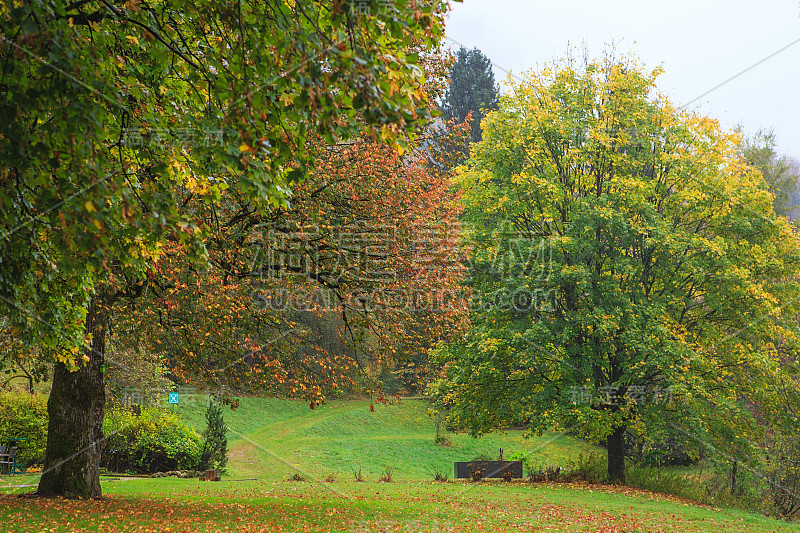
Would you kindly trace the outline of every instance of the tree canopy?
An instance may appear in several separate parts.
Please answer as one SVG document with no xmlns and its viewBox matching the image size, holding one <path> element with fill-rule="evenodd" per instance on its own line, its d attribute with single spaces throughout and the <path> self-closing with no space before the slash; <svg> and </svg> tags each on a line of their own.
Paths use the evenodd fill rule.
<svg viewBox="0 0 800 533">
<path fill-rule="evenodd" d="M 459 286 L 464 274 L 456 238 L 460 233 L 458 196 L 451 190 L 452 155 L 444 149 L 416 156 L 400 155 L 391 146 L 365 139 L 333 147 L 317 143 L 315 171 L 304 182 L 293 185 L 291 204 L 260 215 L 247 199 L 226 190 L 221 206 L 196 205 L 198 218 L 211 228 L 206 244 L 209 261 L 204 269 L 197 269 L 181 245 L 172 246 L 154 266 L 153 276 L 145 282 L 146 297 L 133 297 L 119 310 L 116 330 L 127 343 L 147 345 L 152 353 L 162 355 L 178 378 L 213 388 L 303 398 L 319 403 L 332 393 L 354 384 L 363 367 L 401 360 L 420 352 L 433 340 L 445 337 L 462 322 L 466 309 Z M 453 125 L 449 135 L 465 140 L 467 129 Z M 429 164 L 430 158 L 443 164 Z"/>
<path fill-rule="evenodd" d="M 751 137 L 743 138 L 741 144 L 741 151 L 746 161 L 760 171 L 774 197 L 773 206 L 776 214 L 791 218 L 797 218 L 794 212 L 800 205 L 800 162 L 785 155 L 778 154 L 776 150 L 776 138 L 772 131 L 761 129 Z"/>
<path fill-rule="evenodd" d="M 626 433 L 653 438 L 668 431 L 695 448 L 723 444 L 730 453 L 747 449 L 761 432 L 756 419 L 797 427 L 797 416 L 782 409 L 781 394 L 796 394 L 798 285 L 800 250 L 795 233 L 784 218 L 776 217 L 764 177 L 741 157 L 737 147 L 741 139 L 709 118 L 679 110 L 656 91 L 657 70 L 647 71 L 633 59 L 576 64 L 566 62 L 527 76 L 500 99 L 499 109 L 485 118 L 484 140 L 473 147 L 471 158 L 458 177 L 474 247 L 470 283 L 475 295 L 470 332 L 461 340 L 437 348 L 445 372 L 436 389 L 454 424 L 479 433 L 522 423 L 537 431 L 559 428 L 607 442 L 610 479 L 623 480 Z"/>
<path fill-rule="evenodd" d="M 0 7 L 2 116 L 10 118 L 0 125 L 0 218 L 2 257 L 0 268 L 0 307 L 19 337 L 52 353 L 60 360 L 73 363 L 84 343 L 84 318 L 94 284 L 101 279 L 115 284 L 122 268 L 144 274 L 167 241 L 200 243 L 204 228 L 180 209 L 184 190 L 213 204 L 225 188 L 235 188 L 262 211 L 287 200 L 290 184 L 304 176 L 311 161 L 305 139 L 316 133 L 333 142 L 363 131 L 384 139 L 401 138 L 431 117 L 421 86 L 424 78 L 417 53 L 437 43 L 442 31 L 440 3 L 393 2 L 388 9 L 356 10 L 347 2 L 242 2 L 230 5 L 213 2 L 81 2 L 34 1 Z M 201 258 L 202 245 L 191 250 Z"/>
<path fill-rule="evenodd" d="M 461 46 L 455 55 L 455 61 L 451 67 L 449 84 L 441 105 L 443 117 L 447 119 L 454 119 L 460 123 L 471 114 L 471 138 L 473 142 L 478 142 L 482 139 L 481 122 L 486 113 L 496 108 L 498 100 L 498 90 L 494 77 L 491 61 L 477 48 L 469 50 Z"/>
<path fill-rule="evenodd" d="M 38 490 L 43 495 L 100 496 L 97 458 L 102 444 L 103 376 L 106 338 L 114 302 L 141 294 L 167 250 L 178 248 L 198 269 L 210 259 L 206 245 L 211 229 L 199 216 L 192 202 L 221 206 L 226 190 L 245 200 L 261 216 L 288 203 L 292 185 L 302 180 L 313 166 L 315 150 L 307 141 L 319 137 L 330 145 L 360 136 L 402 144 L 431 119 L 433 110 L 427 101 L 420 56 L 439 45 L 447 2 L 396 1 L 385 6 L 305 0 L 225 3 L 216 1 L 110 2 L 103 0 L 54 1 L 34 0 L 0 6 L 0 110 L 7 119 L 0 124 L 0 307 L 4 332 L 24 348 L 13 355 L 26 360 L 39 355 L 56 363 L 49 406 L 50 423 L 45 470 Z"/>
</svg>

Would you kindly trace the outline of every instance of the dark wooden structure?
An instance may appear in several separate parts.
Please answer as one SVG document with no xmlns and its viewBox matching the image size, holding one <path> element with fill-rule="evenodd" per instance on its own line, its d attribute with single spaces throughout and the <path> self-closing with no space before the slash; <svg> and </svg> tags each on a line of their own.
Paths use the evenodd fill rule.
<svg viewBox="0 0 800 533">
<path fill-rule="evenodd" d="M 510 475 L 510 479 L 523 478 L 523 470 L 522 461 L 472 461 L 468 462 L 455 462 L 455 478 L 471 478 L 475 479 L 486 478 L 505 478 Z"/>
<path fill-rule="evenodd" d="M 220 477 L 219 477 L 216 469 L 212 469 L 210 470 L 206 470 L 204 474 L 198 478 L 201 481 L 220 481 Z"/>
</svg>

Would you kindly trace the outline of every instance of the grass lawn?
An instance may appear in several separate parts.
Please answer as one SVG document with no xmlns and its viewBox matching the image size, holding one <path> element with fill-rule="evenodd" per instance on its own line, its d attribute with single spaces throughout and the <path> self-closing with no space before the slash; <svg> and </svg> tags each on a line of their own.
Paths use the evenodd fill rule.
<svg viewBox="0 0 800 533">
<path fill-rule="evenodd" d="M 374 480 L 387 468 L 392 469 L 395 480 L 430 480 L 432 471 L 436 469 L 452 477 L 454 461 L 470 460 L 480 455 L 496 458 L 502 448 L 506 460 L 516 453 L 527 453 L 536 466 L 564 465 L 570 458 L 602 450 L 573 437 L 551 433 L 528 439 L 523 437 L 523 431 L 513 430 L 476 439 L 466 434 L 447 434 L 453 446 L 434 446 L 435 429 L 427 414 L 427 404 L 421 400 L 404 400 L 398 405 L 374 404 L 374 411 L 369 410 L 369 401 L 336 401 L 309 409 L 308 405 L 283 400 L 245 399 L 236 411 L 225 411 L 225 419 L 231 431 L 229 437 L 231 446 L 229 472 L 232 476 L 285 479 L 296 470 L 309 479 L 322 479 L 332 472 L 339 478 L 352 477 L 352 469 L 360 469 L 367 479 Z M 204 426 L 203 405 L 196 401 L 179 411 L 199 432 Z"/>
<path fill-rule="evenodd" d="M 648 493 L 603 487 L 509 484 L 503 482 L 469 483 L 440 483 L 425 481 L 405 481 L 388 483 L 343 481 L 332 482 L 238 481 L 228 478 L 219 483 L 174 479 L 107 480 L 103 486 L 108 499 L 101 501 L 74 501 L 33 499 L 8 496 L 0 498 L 0 513 L 4 531 L 160 531 L 250 531 L 447 532 L 487 532 L 514 531 L 663 533 L 680 531 L 733 533 L 738 532 L 797 531 L 797 527 L 744 513 L 703 508 Z"/>
<path fill-rule="evenodd" d="M 554 434 L 526 440 L 517 431 L 475 439 L 462 435 L 451 435 L 453 447 L 433 446 L 434 431 L 422 401 L 404 401 L 398 406 L 376 405 L 373 413 L 364 401 L 333 402 L 311 411 L 307 405 L 277 400 L 245 400 L 236 412 L 225 412 L 231 431 L 231 456 L 228 473 L 220 483 L 174 478 L 141 479 L 107 476 L 102 481 L 106 499 L 99 501 L 44 500 L 17 496 L 33 489 L 37 476 L 4 477 L 0 483 L 0 519 L 3 531 L 303 531 L 394 532 L 501 531 L 667 533 L 678 531 L 701 532 L 797 532 L 799 527 L 742 512 L 701 507 L 672 497 L 616 487 L 492 482 L 433 482 L 429 473 L 432 468 L 451 474 L 453 460 L 470 459 L 479 454 L 496 456 L 502 446 L 506 459 L 516 452 L 526 452 L 543 465 L 560 463 L 593 447 L 567 436 Z M 202 405 L 192 404 L 178 408 L 191 424 L 202 427 Z M 394 470 L 393 483 L 377 483 L 377 476 L 387 467 Z M 360 467 L 366 482 L 355 482 L 351 471 Z M 285 481 L 297 471 L 306 477 L 306 482 Z M 335 473 L 335 482 L 319 481 L 330 473 Z"/>
</svg>

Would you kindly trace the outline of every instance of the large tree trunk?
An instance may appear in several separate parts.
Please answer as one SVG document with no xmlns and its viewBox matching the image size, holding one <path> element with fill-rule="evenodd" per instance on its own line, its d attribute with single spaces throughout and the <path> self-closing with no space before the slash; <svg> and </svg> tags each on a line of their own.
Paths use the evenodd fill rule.
<svg viewBox="0 0 800 533">
<path fill-rule="evenodd" d="M 72 372 L 62 363 L 56 363 L 48 406 L 49 421 L 45 465 L 37 493 L 44 496 L 62 496 L 72 498 L 101 498 L 102 494 L 99 478 L 99 463 L 103 440 L 102 426 L 104 413 L 105 397 L 102 367 L 104 363 L 105 341 L 108 319 L 108 311 L 103 296 L 103 292 L 100 288 L 93 298 L 87 313 L 85 331 L 92 336 L 91 344 L 83 351 L 90 361 L 78 361 L 79 368 Z"/>
<path fill-rule="evenodd" d="M 608 475 L 611 483 L 624 483 L 626 478 L 625 471 L 625 444 L 624 439 L 626 428 L 624 427 L 614 427 L 612 432 L 607 438 L 608 462 Z"/>
</svg>

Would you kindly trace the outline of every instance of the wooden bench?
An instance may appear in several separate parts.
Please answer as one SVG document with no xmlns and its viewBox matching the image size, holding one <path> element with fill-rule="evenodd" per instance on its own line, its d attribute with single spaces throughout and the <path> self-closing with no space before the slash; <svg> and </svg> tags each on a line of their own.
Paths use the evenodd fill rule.
<svg viewBox="0 0 800 533">
<path fill-rule="evenodd" d="M 16 456 L 17 447 L 12 447 L 7 450 L 6 446 L 0 445 L 0 471 L 3 471 L 3 468 L 6 464 L 8 467 L 8 473 L 14 473 L 16 466 L 15 458 Z"/>
</svg>

